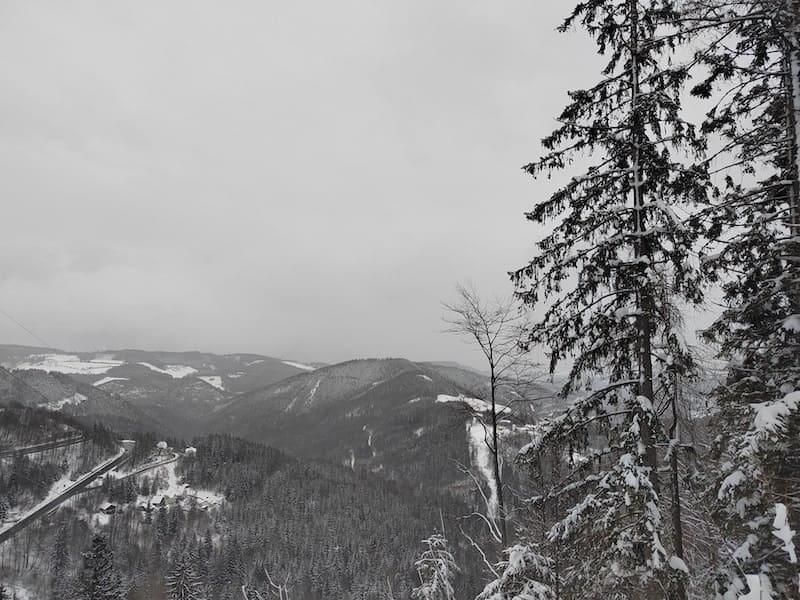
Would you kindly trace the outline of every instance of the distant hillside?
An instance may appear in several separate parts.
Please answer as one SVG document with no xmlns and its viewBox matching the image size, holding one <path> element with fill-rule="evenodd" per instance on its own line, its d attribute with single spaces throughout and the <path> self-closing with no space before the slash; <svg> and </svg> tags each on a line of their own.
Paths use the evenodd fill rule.
<svg viewBox="0 0 800 600">
<path fill-rule="evenodd" d="M 106 392 L 94 386 L 77 381 L 67 375 L 36 370 L 9 371 L 0 367 L 0 388 L 3 392 L 0 400 L 7 405 L 15 402 L 24 405 L 56 411 L 73 416 L 85 423 L 102 423 L 123 432 L 136 431 L 149 431 L 165 433 L 170 431 L 169 427 L 123 398 Z"/>
<path fill-rule="evenodd" d="M 477 437 L 474 415 L 458 400 L 458 396 L 473 397 L 473 391 L 485 385 L 480 375 L 453 367 L 416 363 L 403 359 L 366 359 L 346 362 L 298 375 L 273 385 L 239 396 L 209 418 L 206 430 L 225 432 L 268 444 L 304 458 L 321 458 L 357 469 L 366 469 L 391 479 L 402 480 L 429 487 L 465 486 L 464 478 L 457 465 L 471 465 L 479 471 L 485 458 L 482 435 Z M 511 431 L 514 415 L 508 414 L 505 427 Z M 467 484 L 462 492 L 470 494 L 474 491 Z"/>
<path fill-rule="evenodd" d="M 48 348 L 0 345 L 0 365 L 20 372 L 33 370 L 64 375 L 82 384 L 93 386 L 115 398 L 127 401 L 148 418 L 139 421 L 157 423 L 160 429 L 168 429 L 180 435 L 191 436 L 201 432 L 197 423 L 223 406 L 235 395 L 258 389 L 299 373 L 313 371 L 315 366 L 253 354 L 218 355 L 200 352 L 166 352 L 129 349 L 117 351 L 74 353 Z M 105 411 L 95 406 L 95 412 L 113 416 L 115 409 L 112 402 Z M 128 415 L 121 414 L 113 423 L 121 429 Z M 34 398 L 29 402 L 18 400 L 24 403 L 37 403 Z M 123 412 L 131 410 L 122 406 Z"/>
</svg>

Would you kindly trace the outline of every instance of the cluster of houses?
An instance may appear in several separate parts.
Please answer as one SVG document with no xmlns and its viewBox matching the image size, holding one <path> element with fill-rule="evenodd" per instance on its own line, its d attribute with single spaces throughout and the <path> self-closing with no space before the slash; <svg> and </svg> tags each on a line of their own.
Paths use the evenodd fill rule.
<svg viewBox="0 0 800 600">
<path fill-rule="evenodd" d="M 150 513 L 162 507 L 165 507 L 170 504 L 180 504 L 190 502 L 195 496 L 184 493 L 189 487 L 189 484 L 184 485 L 183 493 L 172 496 L 168 496 L 161 494 L 154 495 L 145 502 L 140 502 L 138 506 L 139 510 L 145 513 Z M 116 513 L 118 506 L 111 502 L 103 502 L 98 509 L 99 513 L 107 515 L 112 515 Z M 156 448 L 159 456 L 171 451 L 166 441 L 161 441 L 156 444 Z M 184 456 L 195 456 L 198 451 L 194 446 L 185 447 Z M 205 502 L 198 502 L 196 507 L 205 511 L 208 507 Z"/>
</svg>

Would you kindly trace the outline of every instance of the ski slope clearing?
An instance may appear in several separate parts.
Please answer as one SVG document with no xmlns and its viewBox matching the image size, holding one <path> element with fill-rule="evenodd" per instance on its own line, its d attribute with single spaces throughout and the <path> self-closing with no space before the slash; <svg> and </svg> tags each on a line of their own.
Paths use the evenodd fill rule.
<svg viewBox="0 0 800 600">
<path fill-rule="evenodd" d="M 113 381 L 126 381 L 129 379 L 122 377 L 105 377 L 93 383 L 94 387 L 99 387 Z"/>
<path fill-rule="evenodd" d="M 180 365 L 165 365 L 164 369 L 158 367 L 146 362 L 137 363 L 148 368 L 155 372 L 167 375 L 175 379 L 181 379 L 196 374 L 198 371 L 192 367 Z"/>
<path fill-rule="evenodd" d="M 302 363 L 291 361 L 283 360 L 282 362 L 287 365 L 303 370 L 310 371 L 317 370 L 313 366 Z"/>
<path fill-rule="evenodd" d="M 199 376 L 198 378 L 202 380 L 216 388 L 222 391 L 225 391 L 224 385 L 223 385 L 221 376 Z"/>
<path fill-rule="evenodd" d="M 438 403 L 461 403 L 467 406 L 472 410 L 476 412 L 487 412 L 491 411 L 491 403 L 486 401 L 461 395 L 455 396 L 444 394 L 438 394 L 436 401 Z M 509 410 L 507 406 L 499 404 L 496 404 L 496 412 Z"/>
</svg>

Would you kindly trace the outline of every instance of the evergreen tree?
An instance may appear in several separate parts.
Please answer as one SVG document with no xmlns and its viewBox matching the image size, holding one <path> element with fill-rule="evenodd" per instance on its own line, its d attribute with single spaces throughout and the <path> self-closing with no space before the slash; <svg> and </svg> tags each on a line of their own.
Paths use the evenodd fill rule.
<svg viewBox="0 0 800 600">
<path fill-rule="evenodd" d="M 551 560 L 539 554 L 538 549 L 533 546 L 523 545 L 515 545 L 507 551 L 508 559 L 499 565 L 499 575 L 494 581 L 490 582 L 476 600 L 514 600 L 522 597 L 528 600 L 553 600 L 557 598 L 554 578 L 553 565 Z"/>
<path fill-rule="evenodd" d="M 55 600 L 61 597 L 65 588 L 65 579 L 69 556 L 68 544 L 69 538 L 69 527 L 65 521 L 58 529 L 51 552 L 52 582 L 52 596 Z"/>
<path fill-rule="evenodd" d="M 661 373 L 673 362 L 690 365 L 691 358 L 672 325 L 676 304 L 701 302 L 703 279 L 690 260 L 701 226 L 694 217 L 697 202 L 704 202 L 709 183 L 705 164 L 690 164 L 705 151 L 705 143 L 681 116 L 681 96 L 690 69 L 674 62 L 674 49 L 683 40 L 677 3 L 666 0 L 592 0 L 578 4 L 560 29 L 580 25 L 596 43 L 599 53 L 608 59 L 599 83 L 570 93 L 570 102 L 558 118 L 561 126 L 542 142 L 548 154 L 524 168 L 534 177 L 563 169 L 584 155 L 595 162 L 527 214 L 529 220 L 549 227 L 530 263 L 512 274 L 520 297 L 531 306 L 546 302 L 545 314 L 530 332 L 530 344 L 547 348 L 552 373 L 563 361 L 573 363 L 561 394 L 583 393 L 563 415 L 539 423 L 532 443 L 524 449 L 520 458 L 534 466 L 542 452 L 558 447 L 573 471 L 549 493 L 571 508 L 549 530 L 548 542 L 574 548 L 572 562 L 561 571 L 562 585 L 575 597 L 641 597 L 662 586 L 672 586 L 672 597 L 686 597 L 673 571 L 682 570 L 683 561 L 664 546 L 657 444 L 666 439 L 655 409 Z M 590 437 L 601 437 L 602 443 L 590 444 Z"/>
<path fill-rule="evenodd" d="M 167 578 L 167 585 L 169 592 L 169 596 L 171 600 L 200 600 L 201 596 L 201 585 L 198 577 L 195 572 L 191 562 L 185 555 L 181 555 Z"/>
<path fill-rule="evenodd" d="M 453 582 L 459 569 L 447 545 L 447 541 L 442 535 L 436 534 L 422 541 L 427 547 L 415 564 L 421 584 L 413 589 L 411 597 L 416 600 L 455 600 Z"/>
<path fill-rule="evenodd" d="M 124 596 L 121 580 L 119 575 L 114 567 L 112 553 L 104 536 L 99 534 L 93 537 L 90 549 L 83 554 L 84 565 L 79 580 L 79 600 L 122 600 Z"/>
<path fill-rule="evenodd" d="M 715 168 L 726 177 L 706 213 L 709 241 L 703 266 L 722 284 L 726 309 L 706 333 L 721 349 L 721 357 L 729 361 L 728 378 L 716 394 L 723 424 L 717 445 L 720 455 L 721 476 L 717 493 L 725 535 L 736 543 L 731 562 L 722 566 L 716 592 L 720 598 L 737 595 L 745 589 L 743 573 L 760 575 L 762 589 L 787 597 L 797 593 L 797 562 L 787 537 L 800 513 L 800 342 L 800 183 L 798 179 L 798 154 L 800 106 L 800 6 L 796 0 L 762 0 L 732 3 L 715 0 L 694 3 L 694 19 L 704 30 L 705 47 L 697 55 L 708 67 L 709 76 L 694 88 L 695 95 L 714 100 L 703 129 L 721 136 L 724 143 Z"/>
</svg>

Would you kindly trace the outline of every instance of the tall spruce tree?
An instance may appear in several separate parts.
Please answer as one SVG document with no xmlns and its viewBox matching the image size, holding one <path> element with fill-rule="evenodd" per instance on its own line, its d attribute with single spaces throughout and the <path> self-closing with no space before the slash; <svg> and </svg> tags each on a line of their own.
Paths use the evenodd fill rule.
<svg viewBox="0 0 800 600">
<path fill-rule="evenodd" d="M 541 452 L 557 446 L 574 468 L 549 494 L 573 506 L 549 531 L 548 540 L 565 548 L 581 546 L 572 563 L 560 567 L 557 585 L 575 597 L 639 597 L 658 587 L 669 587 L 671 597 L 686 597 L 681 582 L 686 570 L 683 560 L 665 548 L 661 513 L 658 442 L 665 439 L 655 409 L 658 375 L 677 360 L 685 365 L 691 360 L 671 326 L 676 304 L 702 301 L 702 278 L 690 259 L 698 234 L 698 222 L 687 217 L 707 193 L 708 177 L 704 164 L 691 164 L 705 149 L 693 126 L 681 117 L 681 94 L 690 71 L 672 60 L 682 38 L 677 3 L 664 0 L 591 0 L 577 5 L 560 30 L 580 25 L 596 43 L 599 54 L 608 58 L 599 83 L 570 93 L 570 102 L 558 118 L 561 126 L 542 142 L 548 153 L 524 169 L 533 176 L 561 170 L 586 156 L 594 163 L 526 215 L 533 222 L 551 227 L 538 244 L 538 254 L 525 266 L 512 274 L 520 297 L 530 306 L 546 305 L 543 317 L 530 331 L 530 343 L 548 349 L 551 372 L 567 361 L 572 364 L 561 394 L 582 393 L 562 415 L 539 423 L 533 442 L 521 451 L 521 460 L 534 464 Z"/>
<path fill-rule="evenodd" d="M 202 587 L 198 576 L 195 571 L 191 560 L 182 554 L 177 560 L 173 568 L 167 578 L 167 587 L 169 591 L 169 596 L 171 600 L 201 600 Z"/>
<path fill-rule="evenodd" d="M 90 549 L 82 555 L 84 562 L 79 581 L 79 600 L 122 600 L 124 596 L 121 579 L 113 564 L 113 557 L 106 538 L 99 534 L 93 537 Z"/>
<path fill-rule="evenodd" d="M 694 3 L 692 17 L 697 27 L 704 29 L 704 47 L 697 55 L 708 67 L 708 77 L 694 88 L 695 95 L 714 100 L 703 130 L 721 136 L 723 143 L 713 167 L 726 176 L 706 214 L 709 237 L 704 266 L 722 285 L 726 309 L 707 332 L 708 338 L 720 345 L 721 356 L 729 361 L 728 380 L 716 393 L 723 427 L 717 442 L 721 457 L 721 476 L 717 492 L 722 525 L 734 548 L 721 568 L 715 591 L 720 598 L 735 597 L 745 590 L 745 574 L 759 575 L 761 592 L 788 598 L 798 594 L 797 561 L 790 533 L 800 518 L 800 190 L 798 179 L 798 143 L 800 139 L 800 4 L 795 0 L 764 0 L 732 3 L 715 0 Z"/>
</svg>

